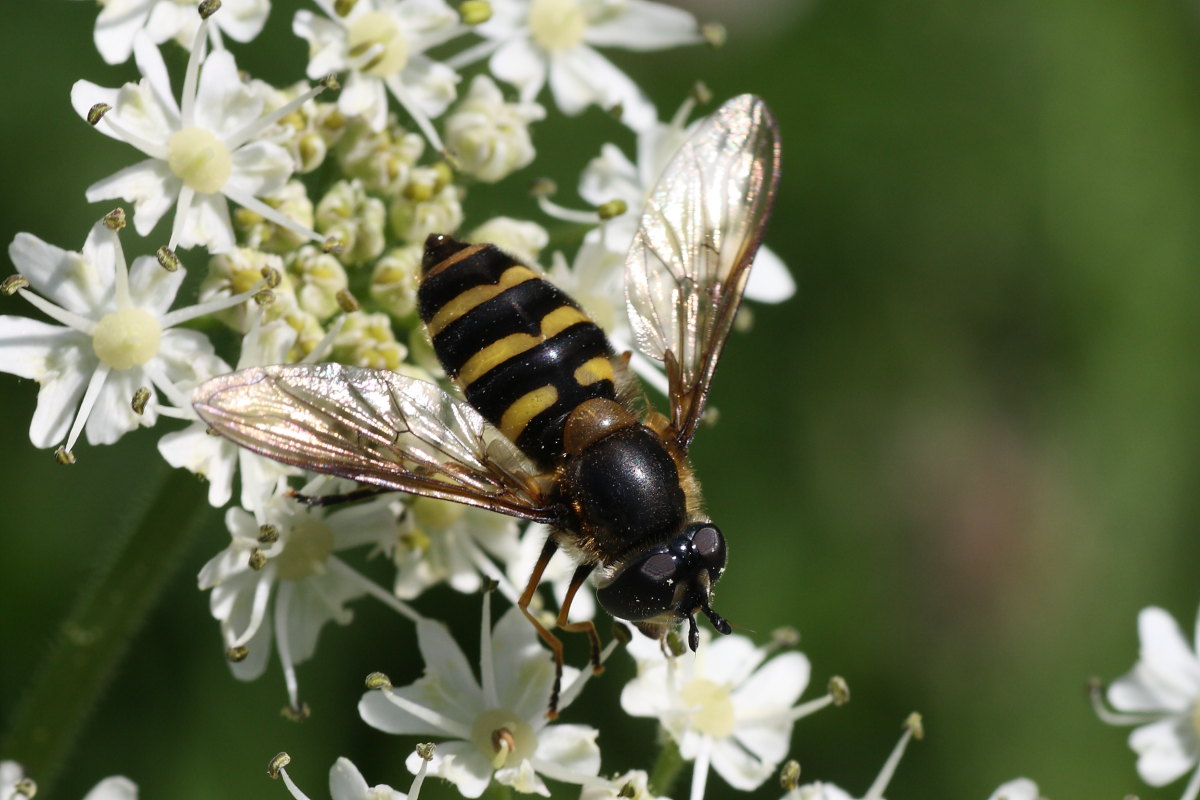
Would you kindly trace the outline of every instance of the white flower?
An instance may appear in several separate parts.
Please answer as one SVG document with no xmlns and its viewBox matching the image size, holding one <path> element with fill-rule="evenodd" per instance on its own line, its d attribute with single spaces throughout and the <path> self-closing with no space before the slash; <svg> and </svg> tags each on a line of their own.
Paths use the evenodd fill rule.
<svg viewBox="0 0 1200 800">
<path fill-rule="evenodd" d="M 420 789 L 424 779 L 426 770 L 424 761 L 407 794 L 398 791 L 387 785 L 369 786 L 356 766 L 347 758 L 341 756 L 330 770 L 329 781 L 329 789 L 332 800 L 418 800 Z M 283 779 L 291 795 L 298 800 L 309 800 L 287 773 L 286 766 L 292 760 L 285 754 L 281 754 L 272 761 L 282 761 L 278 768 L 278 773 Z"/>
<path fill-rule="evenodd" d="M 508 103 L 494 82 L 483 74 L 474 77 L 467 95 L 447 118 L 445 129 L 447 147 L 462 172 L 484 182 L 496 182 L 531 163 L 535 154 L 529 131 L 529 123 L 545 118 L 545 111 L 542 106 L 532 102 Z"/>
<path fill-rule="evenodd" d="M 785 652 L 767 661 L 769 649 L 756 647 L 748 638 L 733 634 L 713 641 L 706 631 L 701 631 L 701 644 L 695 653 L 673 658 L 663 657 L 660 643 L 640 636 L 627 647 L 638 663 L 638 675 L 622 690 L 621 705 L 629 715 L 655 717 L 678 745 L 682 758 L 695 762 L 691 797 L 703 797 L 709 763 L 730 786 L 743 791 L 753 790 L 767 779 L 786 755 L 794 721 L 834 702 L 831 695 L 794 707 L 810 678 L 810 661 L 800 652 Z"/>
<path fill-rule="evenodd" d="M 490 596 L 485 594 L 481 639 L 480 675 L 477 680 L 460 648 L 443 624 L 427 619 L 417 623 L 418 642 L 425 664 L 425 675 L 410 686 L 366 692 L 359 704 L 360 715 L 369 725 L 391 733 L 449 737 L 453 740 L 439 745 L 430 765 L 430 773 L 451 781 L 466 798 L 480 797 L 492 779 L 522 792 L 551 796 L 541 777 L 583 784 L 598 773 L 600 761 L 596 729 L 580 725 L 549 724 L 546 713 L 554 678 L 554 663 L 524 616 L 514 607 L 491 629 Z M 559 707 L 564 709 L 574 697 L 580 682 L 564 691 Z M 407 763 L 411 772 L 417 772 L 419 756 L 412 754 Z M 579 674 L 568 668 L 563 674 L 568 683 Z"/>
<path fill-rule="evenodd" d="M 16 761 L 0 761 L 0 798 L 7 800 L 31 800 L 36 794 L 36 782 L 24 776 L 24 770 Z M 122 776 L 112 776 L 102 780 L 88 792 L 83 800 L 137 800 L 138 792 L 136 784 Z"/>
<path fill-rule="evenodd" d="M 345 603 L 368 592 L 412 620 L 419 617 L 413 610 L 373 584 L 334 554 L 339 551 L 369 544 L 380 548 L 395 537 L 395 510 L 392 498 L 380 498 L 327 513 L 323 508 L 307 506 L 288 495 L 282 481 L 278 492 L 253 514 L 235 507 L 226 512 L 226 524 L 233 542 L 204 566 L 197 577 L 200 590 L 212 589 L 209 608 L 218 621 L 235 677 L 252 681 L 264 672 L 273 639 L 280 657 L 292 710 L 301 710 L 294 667 L 313 655 L 320 629 L 330 620 L 345 625 L 353 618 Z M 301 491 L 310 496 L 354 484 L 320 477 Z"/>
<path fill-rule="evenodd" d="M 171 466 L 186 469 L 205 478 L 208 483 L 208 500 L 215 507 L 224 506 L 232 496 L 232 483 L 235 470 L 241 475 L 240 506 L 251 511 L 261 508 L 281 476 L 300 474 L 296 469 L 263 457 L 224 438 L 207 434 L 207 423 L 199 421 L 183 430 L 170 433 L 160 439 L 158 446 L 160 453 Z M 297 338 L 296 331 L 281 319 L 264 324 L 260 312 L 243 341 L 237 369 L 283 363 Z M 228 365 L 218 359 L 213 366 L 211 374 L 200 376 L 201 380 L 231 371 Z"/>
<path fill-rule="evenodd" d="M 387 120 L 387 92 L 391 93 L 414 120 L 437 151 L 443 147 L 430 121 L 444 112 L 454 98 L 459 76 L 454 70 L 425 56 L 424 52 L 459 35 L 463 30 L 457 14 L 442 0 L 360 0 L 343 16 L 338 14 L 331 0 L 314 0 L 326 16 L 321 17 L 305 10 L 298 11 L 293 22 L 293 33 L 309 42 L 308 76 L 315 79 L 332 72 L 347 72 L 337 106 L 345 115 L 365 117 L 375 131 L 382 130 Z"/>
<path fill-rule="evenodd" d="M 1129 737 L 1129 746 L 1138 753 L 1137 770 L 1142 779 L 1152 786 L 1163 786 L 1194 770 L 1182 798 L 1193 800 L 1200 794 L 1200 769 L 1196 769 L 1200 753 L 1200 655 L 1189 645 L 1175 620 L 1165 611 L 1156 607 L 1148 607 L 1139 614 L 1138 623 L 1140 643 L 1139 659 L 1129 673 L 1113 682 L 1107 689 L 1108 702 L 1118 713 L 1110 712 L 1099 703 L 1098 691 L 1094 697 L 1099 715 L 1107 723 L 1140 725 Z"/>
<path fill-rule="evenodd" d="M 8 251 L 21 276 L 44 297 L 22 287 L 17 293 L 62 326 L 14 316 L 0 317 L 0 370 L 38 381 L 40 389 L 29 438 L 36 447 L 50 447 L 65 440 L 62 450 L 66 459 L 82 431 L 90 444 L 111 444 L 139 425 L 153 425 L 160 413 L 187 417 L 187 392 L 180 389 L 221 367 L 205 335 L 175 326 L 190 320 L 246 301 L 254 292 L 218 298 L 195 306 L 169 311 L 186 271 L 168 272 L 152 257 L 137 258 L 128 272 L 117 233 L 122 216 L 113 213 L 93 226 L 81 252 L 67 252 L 26 233 L 17 234 Z M 134 396 L 144 389 L 150 391 L 139 414 L 133 407 Z M 157 396 L 161 391 L 174 408 L 161 407 Z"/>
<path fill-rule="evenodd" d="M 120 89 L 107 89 L 85 80 L 76 81 L 70 97 L 77 113 L 104 134 L 132 145 L 149 157 L 91 185 L 85 194 L 90 201 L 122 197 L 135 205 L 134 226 L 140 235 L 147 236 L 170 207 L 177 206 L 169 242 L 170 248 L 204 245 L 212 252 L 227 252 L 235 247 L 227 198 L 308 239 L 321 240 L 319 236 L 257 198 L 281 192 L 295 168 L 287 149 L 267 137 L 287 135 L 274 123 L 320 91 L 320 86 L 264 116 L 262 97 L 240 78 L 232 55 L 223 49 L 204 58 L 202 44 L 192 49 L 179 105 L 175 101 L 163 59 L 157 47 L 144 35 L 138 35 L 134 44 L 135 59 L 143 77 L 138 84 L 128 83 Z M 94 108 L 110 107 L 97 123 Z M 206 19 L 196 37 L 203 35 Z"/>
<path fill-rule="evenodd" d="M 683 9 L 645 0 L 492 0 L 493 17 L 474 29 L 489 41 L 450 60 L 453 65 L 462 66 L 493 52 L 488 66 L 494 76 L 517 87 L 523 100 L 534 101 L 548 80 L 557 106 L 567 115 L 576 115 L 592 104 L 609 110 L 620 106 L 623 122 L 637 131 L 654 122 L 657 115 L 651 102 L 629 77 L 593 48 L 610 46 L 642 51 L 655 50 L 702 41 L 695 18 Z"/>
<path fill-rule="evenodd" d="M 191 47 L 201 20 L 194 2 L 181 3 L 177 0 L 101 0 L 101 9 L 96 21 L 94 40 L 97 50 L 108 64 L 124 63 L 133 51 L 133 42 L 137 33 L 144 30 L 155 44 L 160 44 L 173 38 L 184 47 Z M 261 32 L 270 9 L 270 0 L 223 0 L 219 13 L 214 15 L 214 26 L 208 29 L 214 45 L 219 47 L 221 33 L 239 42 L 249 42 Z"/>
<path fill-rule="evenodd" d="M 641 770 L 631 770 L 610 780 L 598 780 L 584 787 L 581 792 L 579 800 L 668 800 L 652 793 L 648 785 L 648 774 Z"/>
<path fill-rule="evenodd" d="M 637 164 L 632 163 L 619 148 L 611 144 L 603 145 L 600 156 L 592 160 L 581 175 L 579 193 L 584 200 L 597 206 L 616 200 L 622 201 L 627 209 L 625 213 L 604 223 L 600 231 L 588 234 L 623 256 L 632 243 L 644 204 L 669 162 L 697 123 L 686 126 L 686 119 L 693 105 L 689 100 L 680 109 L 670 123 L 654 122 L 637 135 Z M 759 302 L 778 303 L 788 299 L 795 293 L 795 283 L 780 257 L 764 245 L 758 251 L 745 290 L 745 298 Z"/>
<path fill-rule="evenodd" d="M 431 498 L 416 497 L 409 504 L 400 525 L 397 547 L 393 556 L 397 569 L 394 591 L 401 599 L 413 599 L 434 584 L 445 581 L 457 591 L 467 593 L 479 591 L 483 575 L 497 580 L 503 577 L 493 561 L 508 563 L 515 557 L 517 550 L 517 523 L 513 518 L 460 504 Z"/>
<path fill-rule="evenodd" d="M 884 800 L 883 794 L 891 780 L 910 740 L 914 737 L 920 738 L 924 735 L 920 716 L 914 713 L 905 721 L 903 734 L 889 756 L 880 772 L 861 800 Z M 787 791 L 782 800 L 856 800 L 850 794 L 835 785 L 819 781 L 799 786 L 794 786 Z M 1026 800 L 1026 795 L 1000 796 L 994 793 L 990 800 Z M 1020 780 L 1001 786 L 998 792 L 1021 783 Z M 1037 800 L 1035 795 L 1028 800 Z M 798 767 L 794 762 L 789 762 L 794 766 Z M 785 766 L 785 776 L 788 771 Z"/>
<path fill-rule="evenodd" d="M 1040 796 L 1037 785 L 1031 780 L 1024 778 L 1019 778 L 1005 783 L 989 796 L 988 800 L 1039 800 Z"/>
</svg>

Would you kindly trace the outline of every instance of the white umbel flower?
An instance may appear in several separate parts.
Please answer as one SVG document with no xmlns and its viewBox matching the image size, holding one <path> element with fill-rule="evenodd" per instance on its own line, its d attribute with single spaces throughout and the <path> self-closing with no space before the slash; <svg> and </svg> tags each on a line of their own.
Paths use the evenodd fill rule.
<svg viewBox="0 0 1200 800">
<path fill-rule="evenodd" d="M 427 50 L 460 35 L 464 30 L 456 13 L 442 0 L 358 0 L 343 17 L 330 0 L 314 0 L 326 16 L 322 17 L 302 9 L 295 14 L 292 32 L 309 42 L 308 76 L 315 79 L 332 72 L 345 73 L 344 84 L 337 107 L 348 116 L 363 116 L 375 131 L 383 130 L 387 120 L 387 95 L 389 91 L 414 120 L 435 149 L 442 150 L 442 144 L 430 120 L 441 115 L 454 99 L 459 76 L 453 69 L 424 55 Z"/>
<path fill-rule="evenodd" d="M 221 366 L 204 334 L 178 327 L 185 322 L 247 301 L 254 291 L 222 297 L 194 306 L 170 310 L 185 275 L 183 268 L 169 273 L 152 257 L 139 257 L 128 271 L 117 233 L 122 215 L 112 214 L 94 225 L 80 253 L 65 251 L 25 232 L 17 235 L 9 247 L 9 256 L 31 289 L 21 288 L 17 293 L 60 325 L 14 316 L 0 316 L 0 370 L 37 381 L 41 385 L 30 429 L 31 442 L 39 448 L 61 444 L 65 460 L 84 431 L 90 444 L 110 444 L 140 425 L 153 425 L 160 413 L 186 417 L 189 404 L 185 387 Z M 132 402 L 141 389 L 150 390 L 138 412 Z M 169 402 L 169 408 L 159 404 L 160 392 Z"/>
<path fill-rule="evenodd" d="M 134 204 L 134 227 L 144 237 L 174 205 L 176 209 L 168 247 L 206 246 L 213 253 L 228 252 L 236 246 L 228 208 L 229 199 L 306 239 L 320 241 L 320 234 L 303 227 L 258 198 L 282 192 L 295 167 L 286 149 L 270 138 L 286 135 L 275 123 L 320 91 L 320 86 L 266 115 L 262 97 L 240 78 L 232 53 L 221 49 L 204 58 L 204 45 L 198 42 L 190 54 L 180 100 L 177 105 L 160 51 L 145 34 L 137 35 L 134 45 L 135 59 L 143 79 L 112 90 L 81 79 L 71 91 L 72 104 L 78 114 L 107 136 L 130 143 L 148 158 L 91 185 L 85 194 L 90 202 L 120 197 Z M 200 38 L 210 20 L 203 20 L 196 37 Z M 97 122 L 95 117 L 106 106 L 108 110 Z"/>
<path fill-rule="evenodd" d="M 1105 709 L 1099 702 L 1098 691 L 1094 697 L 1098 713 L 1104 721 L 1120 725 L 1138 725 L 1129 738 L 1129 745 L 1138 754 L 1137 769 L 1142 779 L 1151 786 L 1163 786 L 1176 780 L 1191 770 L 1192 775 L 1182 796 L 1185 800 L 1194 800 L 1200 793 L 1200 770 L 1196 767 L 1200 756 L 1200 652 L 1187 642 L 1178 624 L 1165 610 L 1149 606 L 1140 612 L 1138 619 L 1140 646 L 1139 659 L 1129 673 L 1113 682 L 1107 689 L 1108 702 L 1117 713 Z"/>
<path fill-rule="evenodd" d="M 459 169 L 466 174 L 486 183 L 497 182 L 532 162 L 535 154 L 529 130 L 530 123 L 545 118 L 545 109 L 538 104 L 530 102 L 508 103 L 491 78 L 481 74 L 474 78 L 467 94 L 448 116 L 445 127 L 446 144 Z"/>
<path fill-rule="evenodd" d="M 637 131 L 656 121 L 656 109 L 639 87 L 593 47 L 617 47 L 645 52 L 703 41 L 695 18 L 685 10 L 646 0 L 492 0 L 493 17 L 474 29 L 490 41 L 462 53 L 450 62 L 459 67 L 490 54 L 489 69 L 494 76 L 517 87 L 523 100 L 534 101 L 547 82 L 559 108 L 568 115 L 576 115 L 592 104 L 605 109 L 621 108 L 621 120 Z"/>
<path fill-rule="evenodd" d="M 196 3 L 176 0 L 101 0 L 94 33 L 94 43 L 102 58 L 109 64 L 125 63 L 131 55 L 136 34 L 142 30 L 158 45 L 174 38 L 183 47 L 192 47 L 200 20 L 196 12 Z M 242 43 L 251 41 L 261 32 L 270 10 L 270 0 L 222 0 L 220 12 L 214 16 L 214 25 L 208 29 L 214 46 L 220 46 L 222 34 Z"/>
<path fill-rule="evenodd" d="M 655 717 L 679 747 L 682 758 L 694 762 L 691 798 L 703 798 L 709 765 L 733 788 L 749 792 L 763 783 L 786 756 L 794 722 L 835 701 L 831 694 L 798 706 L 794 705 L 808 685 L 811 669 L 808 659 L 800 652 L 785 652 L 768 660 L 769 649 L 756 647 L 748 638 L 736 634 L 715 640 L 704 630 L 696 653 L 674 658 L 664 658 L 659 642 L 639 636 L 627 647 L 638 663 L 638 675 L 623 688 L 621 705 L 629 715 Z"/>
<path fill-rule="evenodd" d="M 254 680 L 264 672 L 273 643 L 280 657 L 291 708 L 301 710 L 295 667 L 313 655 L 320 630 L 330 621 L 346 626 L 352 619 L 347 602 L 368 593 L 411 620 L 419 619 L 417 613 L 371 582 L 335 554 L 341 550 L 364 546 L 382 547 L 394 537 L 396 509 L 392 498 L 380 498 L 327 513 L 323 508 L 306 506 L 289 495 L 282 480 L 276 493 L 253 514 L 239 508 L 230 508 L 225 516 L 232 543 L 203 566 L 197 578 L 200 590 L 212 590 L 209 609 L 219 623 L 233 674 L 241 680 Z M 307 496 L 346 490 L 352 483 L 321 477 L 302 489 Z"/>
<path fill-rule="evenodd" d="M 491 629 L 490 594 L 484 598 L 479 679 L 473 673 L 465 655 L 442 623 L 423 619 L 417 624 L 418 642 L 425 664 L 425 676 L 409 686 L 368 691 L 359 702 L 359 712 L 366 723 L 388 733 L 447 737 L 451 740 L 438 745 L 429 773 L 451 781 L 465 798 L 479 797 L 492 780 L 521 792 L 551 796 L 542 776 L 581 785 L 597 775 L 601 761 L 594 728 L 580 725 L 550 724 L 545 714 L 554 678 L 554 663 L 546 649 L 540 645 L 532 627 L 515 606 Z M 566 669 L 560 711 L 570 703 L 589 674 Z M 418 771 L 420 757 L 413 753 L 406 762 L 411 772 Z"/>
</svg>

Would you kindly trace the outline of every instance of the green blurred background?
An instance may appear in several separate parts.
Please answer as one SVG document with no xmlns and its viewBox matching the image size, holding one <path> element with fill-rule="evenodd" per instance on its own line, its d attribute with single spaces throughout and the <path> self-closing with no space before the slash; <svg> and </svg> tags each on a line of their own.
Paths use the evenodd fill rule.
<svg viewBox="0 0 1200 800">
<path fill-rule="evenodd" d="M 1190 631 L 1199 600 L 1200 365 L 1200 4 L 1111 0 L 747 2 L 711 2 L 698 13 L 730 25 L 725 49 L 609 55 L 645 86 L 667 116 L 698 77 L 720 98 L 751 90 L 771 103 L 784 134 L 784 179 L 768 240 L 797 276 L 799 295 L 784 306 L 754 308 L 754 330 L 730 343 L 713 393 L 721 424 L 700 434 L 693 452 L 711 512 L 730 537 L 731 567 L 720 588 L 720 612 L 762 641 L 775 626 L 796 626 L 814 666 L 814 695 L 834 673 L 848 678 L 854 701 L 799 723 L 792 746 L 808 780 L 832 780 L 856 796 L 865 792 L 913 709 L 924 713 L 928 736 L 908 751 L 889 798 L 984 798 L 1003 781 L 1025 774 L 1050 798 L 1179 796 L 1183 783 L 1153 791 L 1138 780 L 1123 732 L 1097 722 L 1084 697 L 1087 678 L 1119 676 L 1135 661 L 1137 610 L 1161 604 Z M 291 772 L 314 798 L 325 796 L 326 771 L 339 754 L 354 758 L 370 782 L 409 787 L 402 762 L 411 744 L 366 728 L 354 712 L 363 674 L 385 668 L 398 683 L 414 677 L 412 626 L 364 601 L 351 628 L 326 630 L 317 658 L 300 669 L 301 688 L 315 715 L 301 726 L 278 717 L 285 695 L 276 668 L 252 685 L 231 678 L 194 574 L 227 540 L 218 513 L 206 509 L 205 523 L 89 724 L 53 797 L 78 798 L 101 776 L 123 772 L 140 783 L 144 798 L 285 797 L 263 774 L 269 756 L 285 748 L 298 760 Z M 0 518 L 0 719 L 7 718 L 83 582 L 110 550 L 119 519 L 136 517 L 166 471 L 153 445 L 164 429 L 136 432 L 112 447 L 78 447 L 79 464 L 64 470 L 26 438 L 36 386 L 0 375 L 5 510 Z M 108 204 L 85 204 L 83 187 L 133 161 L 134 151 L 91 132 L 69 109 L 68 89 L 79 76 L 114 87 L 134 73 L 102 64 L 91 43 L 94 5 L 38 0 L 0 26 L 5 122 L 0 131 L 5 176 L 0 241 L 24 230 L 74 250 Z M 473 224 L 494 213 L 534 216 L 519 190 L 536 173 L 567 187 L 607 138 L 631 148 L 629 136 L 599 112 L 535 127 L 540 165 L 468 200 Z M 281 85 L 301 77 L 304 45 L 288 32 L 295 4 L 277 1 L 264 39 L 235 51 L 240 68 Z M 647 765 L 655 747 L 648 719 L 605 726 L 600 740 L 606 772 Z M 479 601 L 437 590 L 419 604 L 450 616 L 471 652 Z M 582 722 L 615 703 L 629 668 L 615 665 L 565 719 Z M 714 776 L 709 797 L 735 796 Z M 23 302 L 5 300 L 4 312 L 29 314 Z M 172 536 L 180 520 L 162 519 L 162 536 Z M 772 781 L 756 797 L 780 795 Z"/>
</svg>

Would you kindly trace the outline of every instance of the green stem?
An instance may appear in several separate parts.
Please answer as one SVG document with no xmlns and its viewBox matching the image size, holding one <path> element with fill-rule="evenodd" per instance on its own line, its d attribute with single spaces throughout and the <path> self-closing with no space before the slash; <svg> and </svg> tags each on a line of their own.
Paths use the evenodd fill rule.
<svg viewBox="0 0 1200 800">
<path fill-rule="evenodd" d="M 671 792 L 681 773 L 685 763 L 675 741 L 663 731 L 660 736 L 663 741 L 662 748 L 652 768 L 648 781 L 650 793 L 659 796 L 671 796 Z"/>
<path fill-rule="evenodd" d="M 170 469 L 138 524 L 128 523 L 117 538 L 111 557 L 97 569 L 59 629 L 45 660 L 40 664 L 8 724 L 0 753 L 21 763 L 43 791 L 47 790 L 58 772 L 66 765 L 72 746 L 132 642 L 191 543 L 198 522 L 206 515 L 195 512 L 205 492 L 194 476 L 182 469 Z"/>
</svg>

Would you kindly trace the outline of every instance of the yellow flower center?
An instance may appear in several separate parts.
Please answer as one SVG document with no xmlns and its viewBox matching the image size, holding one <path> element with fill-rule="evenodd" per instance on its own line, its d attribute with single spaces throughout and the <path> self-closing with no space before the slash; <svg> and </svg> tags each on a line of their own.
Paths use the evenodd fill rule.
<svg viewBox="0 0 1200 800">
<path fill-rule="evenodd" d="M 552 52 L 566 51 L 576 47 L 582 42 L 587 23 L 585 15 L 577 0 L 532 0 L 529 11 L 528 22 L 534 42 L 545 51 Z"/>
<path fill-rule="evenodd" d="M 375 51 L 368 62 L 361 67 L 361 71 L 377 76 L 383 77 L 400 72 L 406 65 L 410 55 L 408 42 L 392 18 L 384 12 L 374 11 L 360 16 L 350 25 L 348 33 L 349 54 L 354 57 L 360 57 L 371 50 Z"/>
<path fill-rule="evenodd" d="M 470 740 L 485 757 L 489 759 L 494 769 L 518 765 L 522 760 L 532 757 L 537 748 L 537 737 L 532 727 L 508 709 L 494 709 L 485 712 L 477 717 L 472 727 Z"/>
<path fill-rule="evenodd" d="M 734 727 L 734 708 L 730 695 L 729 687 L 706 679 L 693 679 L 681 690 L 681 699 L 693 710 L 692 723 L 698 731 L 715 739 L 725 738 L 732 734 Z"/>
<path fill-rule="evenodd" d="M 326 525 L 316 520 L 307 520 L 292 528 L 289 534 L 285 548 L 276 558 L 278 577 L 282 580 L 296 581 L 324 571 L 324 564 L 333 551 L 334 535 Z"/>
<path fill-rule="evenodd" d="M 230 177 L 232 170 L 232 161 L 228 148 L 210 131 L 192 126 L 178 131 L 171 136 L 168 145 L 167 163 L 172 172 L 197 193 L 206 194 L 218 193 Z"/>
<path fill-rule="evenodd" d="M 130 308 L 109 313 L 100 319 L 92 336 L 93 351 L 102 363 L 113 369 L 124 370 L 147 363 L 158 353 L 162 330 L 156 318 L 142 309 Z"/>
</svg>

